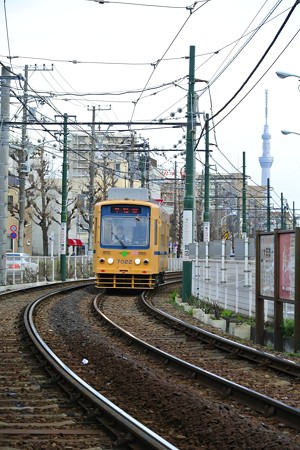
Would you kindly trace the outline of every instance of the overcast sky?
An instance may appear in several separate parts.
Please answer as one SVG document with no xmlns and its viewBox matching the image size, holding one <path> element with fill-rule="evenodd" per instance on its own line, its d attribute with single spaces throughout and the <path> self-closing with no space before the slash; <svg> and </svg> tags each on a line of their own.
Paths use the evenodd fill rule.
<svg viewBox="0 0 300 450">
<path fill-rule="evenodd" d="M 258 158 L 262 155 L 262 136 L 265 120 L 265 89 L 269 94 L 269 130 L 271 134 L 271 154 L 274 158 L 271 174 L 274 204 L 279 207 L 281 192 L 291 207 L 293 201 L 300 210 L 300 135 L 283 136 L 279 130 L 286 129 L 300 133 L 300 96 L 298 79 L 292 77 L 282 80 L 276 76 L 275 71 L 284 71 L 300 75 L 299 42 L 300 5 L 298 5 L 281 31 L 295 0 L 208 0 L 189 3 L 182 0 L 157 0 L 153 2 L 142 0 L 138 2 L 108 1 L 97 3 L 91 0 L 3 0 L 1 14 L 0 58 L 2 63 L 10 66 L 15 73 L 23 73 L 25 64 L 29 65 L 29 88 L 45 97 L 46 103 L 38 106 L 38 111 L 52 121 L 57 114 L 76 115 L 78 121 L 91 121 L 90 106 L 96 106 L 98 121 L 128 122 L 153 121 L 152 127 L 131 126 L 142 136 L 149 139 L 150 148 L 173 149 L 177 145 L 175 153 L 165 152 L 166 158 L 157 155 L 162 168 L 172 168 L 174 155 L 185 149 L 184 130 L 180 128 L 169 129 L 157 125 L 158 119 L 169 120 L 175 114 L 174 121 L 184 122 L 186 114 L 190 47 L 196 46 L 195 77 L 207 81 L 209 85 L 200 81 L 194 86 L 199 96 L 199 120 L 203 124 L 203 112 L 215 117 L 211 122 L 210 141 L 213 145 L 211 162 L 213 173 L 235 172 L 242 169 L 242 155 L 246 152 L 246 170 L 250 184 L 261 184 L 261 169 Z M 50 69 L 53 63 L 54 71 L 32 71 L 33 67 Z M 19 85 L 11 82 L 16 94 L 20 94 Z M 204 161 L 204 152 L 198 152 L 197 159 Z M 10 109 L 12 114 L 18 109 L 16 101 Z M 244 83 L 245 85 L 235 99 L 229 102 Z M 200 141 L 198 149 L 204 149 L 204 141 Z M 178 160 L 182 166 L 185 162 L 179 155 Z M 202 165 L 198 161 L 197 170 L 202 171 Z M 29 131 L 29 137 L 35 139 L 36 135 Z M 117 124 L 110 129 L 121 129 Z M 13 136 L 19 135 L 15 129 Z"/>
</svg>

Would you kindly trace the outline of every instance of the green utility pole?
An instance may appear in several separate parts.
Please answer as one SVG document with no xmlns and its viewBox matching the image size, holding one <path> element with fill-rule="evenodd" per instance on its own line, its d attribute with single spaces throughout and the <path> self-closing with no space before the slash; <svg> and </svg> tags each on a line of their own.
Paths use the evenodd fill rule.
<svg viewBox="0 0 300 450">
<path fill-rule="evenodd" d="M 245 156 L 245 152 L 243 152 L 243 179 L 242 198 L 242 234 L 243 238 L 246 238 L 247 229 L 246 218 L 246 169 Z"/>
<path fill-rule="evenodd" d="M 174 204 L 173 215 L 174 219 L 173 224 L 173 231 L 174 229 L 173 237 L 174 241 L 178 243 L 177 244 L 176 257 L 178 257 L 178 246 L 179 242 L 177 230 L 177 219 L 178 211 L 177 213 L 178 208 L 177 204 L 178 200 L 177 201 L 178 196 L 178 192 L 177 173 L 177 154 L 173 157 L 175 158 L 174 165 Z"/>
<path fill-rule="evenodd" d="M 61 281 L 66 281 L 66 262 L 67 240 L 67 131 L 68 115 L 64 113 L 63 144 L 63 152 L 62 175 L 62 196 L 61 219 L 61 250 L 60 254 L 61 274 Z"/>
<path fill-rule="evenodd" d="M 210 240 L 210 215 L 209 192 L 209 172 L 210 168 L 209 163 L 209 116 L 207 113 L 205 116 L 205 187 L 204 185 L 205 191 L 204 214 L 204 227 L 203 234 L 204 238 L 203 241 L 208 243 Z"/>
<path fill-rule="evenodd" d="M 270 212 L 270 180 L 268 177 L 267 182 L 267 231 L 269 232 L 271 227 Z"/>
<path fill-rule="evenodd" d="M 189 258 L 189 245 L 193 240 L 193 225 L 194 203 L 194 138 L 195 134 L 194 111 L 194 95 L 195 73 L 195 46 L 190 46 L 189 67 L 189 81 L 188 100 L 187 123 L 186 156 L 186 176 L 183 219 L 183 230 L 182 237 L 183 259 L 182 286 L 182 299 L 185 303 L 191 297 L 192 278 L 192 262 Z"/>
</svg>

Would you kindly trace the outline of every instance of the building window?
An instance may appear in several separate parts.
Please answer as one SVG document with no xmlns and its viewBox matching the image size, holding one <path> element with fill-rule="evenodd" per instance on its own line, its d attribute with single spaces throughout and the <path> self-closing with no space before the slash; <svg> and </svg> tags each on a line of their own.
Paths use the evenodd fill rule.
<svg viewBox="0 0 300 450">
<path fill-rule="evenodd" d="M 8 195 L 8 208 L 11 208 L 13 205 L 13 195 Z"/>
</svg>

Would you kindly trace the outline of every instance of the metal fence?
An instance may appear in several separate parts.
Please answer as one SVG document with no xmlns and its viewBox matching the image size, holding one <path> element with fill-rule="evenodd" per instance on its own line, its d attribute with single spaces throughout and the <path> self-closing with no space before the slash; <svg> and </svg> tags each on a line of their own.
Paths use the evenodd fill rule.
<svg viewBox="0 0 300 450">
<path fill-rule="evenodd" d="M 255 259 L 250 260 L 245 257 L 244 261 L 224 258 L 220 259 L 204 259 L 196 258 L 193 260 L 192 283 L 192 295 L 197 298 L 212 303 L 217 303 L 220 307 L 251 317 L 255 317 L 255 268 Z M 269 300 L 265 300 L 264 317 L 264 321 L 273 321 L 274 314 L 273 301 Z M 294 319 L 294 306 L 290 304 L 284 303 L 284 318 Z"/>
<path fill-rule="evenodd" d="M 37 273 L 33 272 L 30 267 L 22 267 L 8 270 L 6 274 L 6 284 L 10 285 L 32 283 L 59 281 L 61 279 L 60 262 L 60 257 L 53 257 L 33 256 L 29 258 L 31 263 L 37 264 L 38 268 Z M 66 260 L 66 279 L 77 279 L 94 277 L 93 266 L 93 260 L 91 256 L 87 255 L 83 255 L 79 256 L 68 256 Z"/>
<path fill-rule="evenodd" d="M 37 264 L 38 268 L 37 273 L 33 273 L 30 267 L 25 267 L 10 269 L 6 275 L 6 284 L 10 285 L 45 282 L 52 282 L 61 280 L 60 263 L 60 257 L 55 256 L 51 257 L 33 256 L 29 258 L 31 263 Z M 82 255 L 78 256 L 68 256 L 66 260 L 66 279 L 75 279 L 92 278 L 94 277 L 93 264 L 93 258 L 89 255 Z M 174 258 L 170 258 L 168 271 L 178 271 L 182 270 L 182 259 Z"/>
<path fill-rule="evenodd" d="M 192 274 L 192 294 L 195 298 L 207 301 L 213 303 L 217 302 L 219 306 L 250 317 L 255 316 L 255 258 L 249 258 L 246 251 L 246 256 L 242 259 L 237 260 L 226 256 L 226 252 L 224 252 L 220 259 L 212 258 L 200 258 L 197 254 L 192 263 L 193 267 Z M 30 283 L 49 282 L 59 281 L 61 279 L 60 264 L 60 257 L 52 257 L 32 256 L 29 261 L 38 265 L 38 272 L 35 274 L 25 268 L 12 270 L 7 273 L 7 285 L 13 285 Z M 93 258 L 89 255 L 82 255 L 80 256 L 68 256 L 66 262 L 66 278 L 72 280 L 94 277 L 93 266 Z M 168 271 L 178 271 L 182 270 L 182 258 L 169 258 L 168 263 Z M 265 321 L 273 321 L 273 302 L 265 300 Z M 294 309 L 293 305 L 284 303 L 284 318 L 294 318 Z"/>
</svg>

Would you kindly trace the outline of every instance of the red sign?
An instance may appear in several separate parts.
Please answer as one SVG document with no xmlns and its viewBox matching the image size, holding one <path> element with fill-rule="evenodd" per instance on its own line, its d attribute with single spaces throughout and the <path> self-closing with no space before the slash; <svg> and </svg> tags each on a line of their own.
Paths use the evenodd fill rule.
<svg viewBox="0 0 300 450">
<path fill-rule="evenodd" d="M 286 234 L 281 234 L 279 237 L 279 294 L 280 298 L 294 300 L 295 268 L 295 238 L 294 234 L 288 233 Z"/>
</svg>

